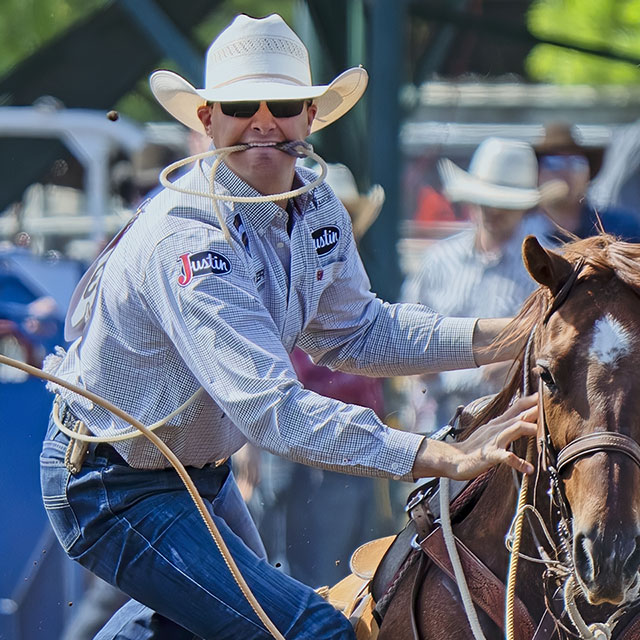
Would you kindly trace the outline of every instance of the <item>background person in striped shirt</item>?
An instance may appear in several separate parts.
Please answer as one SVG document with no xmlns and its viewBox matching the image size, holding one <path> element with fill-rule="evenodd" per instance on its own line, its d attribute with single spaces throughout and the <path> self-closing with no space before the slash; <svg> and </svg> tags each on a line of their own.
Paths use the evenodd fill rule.
<svg viewBox="0 0 640 640">
<path fill-rule="evenodd" d="M 527 214 L 529 209 L 562 196 L 567 189 L 563 182 L 550 181 L 537 188 L 538 168 L 534 150 L 527 142 L 491 137 L 484 141 L 473 154 L 468 172 L 463 170 L 447 159 L 440 162 L 439 167 L 445 193 L 450 200 L 466 207 L 474 227 L 429 246 L 415 275 L 406 281 L 401 296 L 402 301 L 423 304 L 446 316 L 499 317 L 514 315 L 536 285 L 524 267 L 521 255 L 522 240 L 529 234 L 540 236 L 548 225 L 541 214 Z M 413 377 L 406 380 L 405 388 L 409 401 L 403 409 L 402 422 L 406 427 L 421 433 L 430 433 L 448 423 L 459 405 L 464 405 L 481 396 L 497 392 L 504 385 L 510 362 L 501 362 L 474 368 Z"/>
</svg>

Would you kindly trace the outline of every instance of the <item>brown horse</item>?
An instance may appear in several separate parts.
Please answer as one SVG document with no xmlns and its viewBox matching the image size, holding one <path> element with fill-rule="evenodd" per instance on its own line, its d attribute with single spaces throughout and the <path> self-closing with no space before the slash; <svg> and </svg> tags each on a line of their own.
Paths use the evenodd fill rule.
<svg viewBox="0 0 640 640">
<path fill-rule="evenodd" d="M 561 254 L 543 249 L 533 236 L 524 240 L 523 257 L 531 276 L 541 285 L 528 299 L 502 339 L 529 341 L 515 365 L 508 385 L 477 418 L 466 433 L 503 411 L 520 391 L 525 380 L 540 391 L 542 414 L 539 431 L 536 473 L 530 477 L 530 510 L 525 512 L 515 593 L 529 614 L 529 625 L 523 625 L 524 615 L 517 619 L 515 638 L 531 639 L 540 620 L 547 631 L 539 630 L 535 638 L 611 637 L 623 639 L 640 638 L 640 573 L 640 382 L 640 324 L 640 245 L 625 243 L 604 234 L 566 244 Z M 473 637 L 456 583 L 431 562 L 409 562 L 393 586 L 394 591 L 382 623 L 379 640 L 399 640 L 417 637 L 423 640 L 462 640 Z M 517 509 L 518 491 L 511 469 L 501 465 L 490 474 L 471 502 L 453 516 L 453 533 L 502 584 L 506 584 L 510 557 L 504 541 Z M 492 614 L 474 606 L 486 639 L 504 638 L 504 589 Z M 567 599 L 574 600 L 584 624 L 601 623 L 602 636 L 588 636 L 566 614 Z M 487 581 L 483 593 L 472 594 L 479 603 L 495 585 Z M 528 443 L 520 441 L 513 448 L 523 457 Z M 410 560 L 425 553 L 413 550 Z M 417 629 L 412 632 L 411 616 Z"/>
</svg>

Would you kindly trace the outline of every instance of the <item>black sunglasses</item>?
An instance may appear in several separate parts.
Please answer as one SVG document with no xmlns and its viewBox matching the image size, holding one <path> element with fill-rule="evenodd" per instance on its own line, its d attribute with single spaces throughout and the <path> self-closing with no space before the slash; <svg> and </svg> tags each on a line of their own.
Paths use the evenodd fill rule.
<svg viewBox="0 0 640 640">
<path fill-rule="evenodd" d="M 275 118 L 287 118 L 299 115 L 302 111 L 306 103 L 311 101 L 304 99 L 298 100 L 290 100 L 266 101 L 267 108 Z M 237 102 L 220 102 L 220 106 L 224 115 L 239 118 L 249 118 L 256 114 L 260 107 L 261 101 L 239 101 Z"/>
</svg>

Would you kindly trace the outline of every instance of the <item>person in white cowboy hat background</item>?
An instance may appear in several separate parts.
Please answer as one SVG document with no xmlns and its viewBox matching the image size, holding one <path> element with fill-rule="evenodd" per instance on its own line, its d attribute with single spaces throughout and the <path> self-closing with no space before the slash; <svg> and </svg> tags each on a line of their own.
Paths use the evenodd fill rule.
<svg viewBox="0 0 640 640">
<path fill-rule="evenodd" d="M 371 409 L 326 398 L 304 388 L 296 376 L 288 355 L 297 344 L 322 366 L 376 377 L 474 366 L 514 356 L 511 350 L 484 349 L 509 320 L 443 317 L 420 305 L 387 305 L 373 294 L 356 248 L 348 213 L 327 184 L 279 202 L 240 203 L 236 198 L 281 193 L 316 182 L 318 174 L 297 165 L 287 142 L 299 141 L 345 114 L 363 94 L 368 78 L 364 68 L 350 68 L 328 85 L 312 85 L 306 47 L 277 14 L 259 20 L 240 14 L 213 42 L 207 53 L 205 88 L 198 90 L 172 71 L 156 71 L 149 80 L 156 99 L 180 122 L 211 137 L 216 149 L 248 143 L 221 163 L 212 181 L 213 157 L 201 159 L 173 185 L 142 204 L 135 219 L 110 244 L 79 283 L 68 311 L 65 336 L 75 342 L 47 358 L 46 370 L 100 395 L 145 424 L 170 420 L 155 432 L 186 466 L 251 591 L 282 635 L 293 638 L 354 638 L 350 622 L 312 589 L 267 563 L 257 531 L 240 496 L 227 459 L 248 441 L 273 453 L 314 466 L 356 474 L 409 480 L 441 475 L 467 479 L 500 462 L 531 473 L 531 466 L 507 450 L 514 439 L 536 433 L 536 395 L 524 399 L 462 443 L 448 444 L 386 427 Z M 132 431 L 124 421 L 77 394 L 50 383 L 57 396 L 40 458 L 43 499 L 54 531 L 67 554 L 132 597 L 97 635 L 98 640 L 113 638 L 268 638 L 268 632 L 243 596 L 180 479 L 157 448 L 143 437 L 90 446 L 84 458 L 72 465 L 76 450 L 62 428 L 85 424 L 92 434 L 112 436 Z M 216 207 L 211 193 L 232 195 L 237 201 Z"/>
<path fill-rule="evenodd" d="M 538 166 L 533 148 L 527 142 L 496 137 L 483 140 L 473 155 L 467 172 L 448 159 L 441 160 L 438 165 L 445 195 L 454 203 L 460 203 L 466 208 L 473 227 L 429 246 L 416 273 L 405 282 L 401 295 L 403 301 L 423 304 L 445 315 L 502 317 L 515 314 L 536 285 L 524 267 L 521 255 L 521 244 L 528 234 L 542 236 L 547 226 L 542 214 L 526 214 L 534 207 L 551 203 L 567 193 L 567 184 L 558 180 L 550 181 L 538 187 Z M 409 402 L 404 405 L 402 422 L 417 432 L 428 433 L 447 423 L 454 415 L 458 405 L 466 405 L 476 398 L 502 389 L 510 363 L 502 362 L 475 368 L 406 378 L 404 385 Z"/>
</svg>

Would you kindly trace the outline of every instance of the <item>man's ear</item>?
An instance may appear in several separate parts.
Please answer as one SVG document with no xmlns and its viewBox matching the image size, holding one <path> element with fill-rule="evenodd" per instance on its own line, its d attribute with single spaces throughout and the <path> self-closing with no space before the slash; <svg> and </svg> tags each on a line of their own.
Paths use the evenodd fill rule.
<svg viewBox="0 0 640 640">
<path fill-rule="evenodd" d="M 307 131 L 307 136 L 310 135 L 313 121 L 317 112 L 317 106 L 312 103 L 307 109 L 308 122 Z"/>
<path fill-rule="evenodd" d="M 201 105 L 197 110 L 198 117 L 202 123 L 205 131 L 206 135 L 212 138 L 212 130 L 211 126 L 212 116 L 212 107 L 207 105 Z"/>
</svg>

